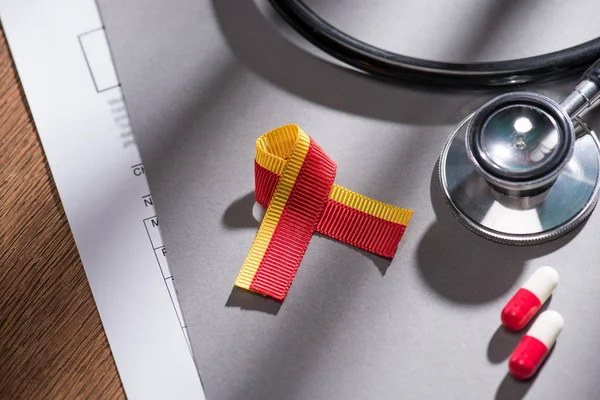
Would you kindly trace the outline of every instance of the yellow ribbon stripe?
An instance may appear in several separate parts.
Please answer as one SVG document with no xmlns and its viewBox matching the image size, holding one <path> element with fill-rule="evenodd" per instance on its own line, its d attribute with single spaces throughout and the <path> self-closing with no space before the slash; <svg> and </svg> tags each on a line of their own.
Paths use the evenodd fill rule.
<svg viewBox="0 0 600 400">
<path fill-rule="evenodd" d="M 334 184 L 329 195 L 330 199 L 363 212 L 388 221 L 399 224 L 408 225 L 414 210 L 412 210 L 396 207 L 367 197 L 336 184 Z"/>
<path fill-rule="evenodd" d="M 257 140 L 257 163 L 270 171 L 276 171 L 281 176 L 278 182 L 270 203 L 248 255 L 236 280 L 235 285 L 248 290 L 260 265 L 293 187 L 299 172 L 303 164 L 310 145 L 310 138 L 296 125 L 287 125 L 268 132 Z"/>
</svg>

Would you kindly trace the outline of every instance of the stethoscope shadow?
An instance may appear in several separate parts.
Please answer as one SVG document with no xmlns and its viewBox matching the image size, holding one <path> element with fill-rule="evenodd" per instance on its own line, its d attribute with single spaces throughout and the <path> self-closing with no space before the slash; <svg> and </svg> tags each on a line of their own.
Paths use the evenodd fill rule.
<svg viewBox="0 0 600 400">
<path fill-rule="evenodd" d="M 476 235 L 460 224 L 452 215 L 445 201 L 440 188 L 436 163 L 430 182 L 430 198 L 437 219 L 427 230 L 418 245 L 416 254 L 419 271 L 424 281 L 438 294 L 450 301 L 463 304 L 480 304 L 492 301 L 507 293 L 514 285 L 523 271 L 526 262 L 554 252 L 570 242 L 581 230 L 585 222 L 572 232 L 554 241 L 534 246 L 510 246 L 492 242 Z M 487 354 L 488 361 L 493 364 L 506 362 L 512 352 L 522 337 L 523 332 L 516 333 L 510 332 L 499 325 L 491 337 L 488 345 Z M 527 381 L 516 381 L 508 372 L 498 386 L 495 397 L 497 400 L 520 399 L 524 398 L 534 383 L 537 376 Z M 549 306 L 551 298 L 544 306 L 544 310 Z"/>
<path fill-rule="evenodd" d="M 492 242 L 471 232 L 454 218 L 444 200 L 439 184 L 436 164 L 431 176 L 430 189 L 430 198 L 437 220 L 429 227 L 419 243 L 416 252 L 418 269 L 424 281 L 437 293 L 450 301 L 465 304 L 479 304 L 493 301 L 509 291 L 522 273 L 526 262 L 554 252 L 569 243 L 580 231 L 584 224 L 568 234 L 554 241 L 539 245 L 529 246 L 512 246 Z"/>
</svg>

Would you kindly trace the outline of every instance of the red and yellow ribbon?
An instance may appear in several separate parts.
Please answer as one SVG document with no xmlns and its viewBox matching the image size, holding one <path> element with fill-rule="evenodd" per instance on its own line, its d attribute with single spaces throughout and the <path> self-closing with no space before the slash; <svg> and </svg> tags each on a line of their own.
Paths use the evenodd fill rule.
<svg viewBox="0 0 600 400">
<path fill-rule="evenodd" d="M 312 236 L 316 232 L 383 257 L 392 258 L 414 211 L 386 204 L 366 197 L 333 183 L 336 172 L 336 165 L 319 146 L 296 125 L 287 125 L 271 131 L 259 137 L 256 143 L 255 175 L 256 201 L 267 208 L 266 212 L 248 255 L 234 285 L 283 301 L 287 293 Z"/>
</svg>

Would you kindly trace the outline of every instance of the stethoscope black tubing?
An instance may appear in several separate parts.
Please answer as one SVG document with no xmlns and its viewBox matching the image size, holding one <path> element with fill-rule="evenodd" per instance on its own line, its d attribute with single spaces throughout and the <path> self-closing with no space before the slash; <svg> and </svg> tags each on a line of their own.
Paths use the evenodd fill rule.
<svg viewBox="0 0 600 400">
<path fill-rule="evenodd" d="M 333 27 L 314 12 L 300 0 L 270 0 L 271 4 L 278 12 L 296 31 L 313 44 L 325 52 L 349 65 L 375 76 L 411 83 L 437 86 L 453 89 L 484 89 L 517 86 L 522 84 L 555 81 L 587 68 L 600 57 L 600 37 L 566 49 L 537 56 L 519 59 L 491 62 L 465 63 L 451 63 L 426 60 L 407 56 L 384 50 L 361 41 Z"/>
</svg>

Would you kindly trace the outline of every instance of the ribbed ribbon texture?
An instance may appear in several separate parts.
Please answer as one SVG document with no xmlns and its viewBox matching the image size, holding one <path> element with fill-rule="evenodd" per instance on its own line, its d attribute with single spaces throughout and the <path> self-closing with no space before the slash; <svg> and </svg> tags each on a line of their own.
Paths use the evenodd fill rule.
<svg viewBox="0 0 600 400">
<path fill-rule="evenodd" d="M 269 132 L 258 138 L 256 146 L 255 174 L 256 200 L 267 209 L 249 253 L 235 282 L 236 286 L 268 296 L 280 301 L 285 299 L 314 231 L 383 257 L 392 258 L 412 215 L 412 210 L 403 209 L 371 199 L 335 184 L 336 165 L 323 150 L 296 125 L 287 125 Z"/>
</svg>

